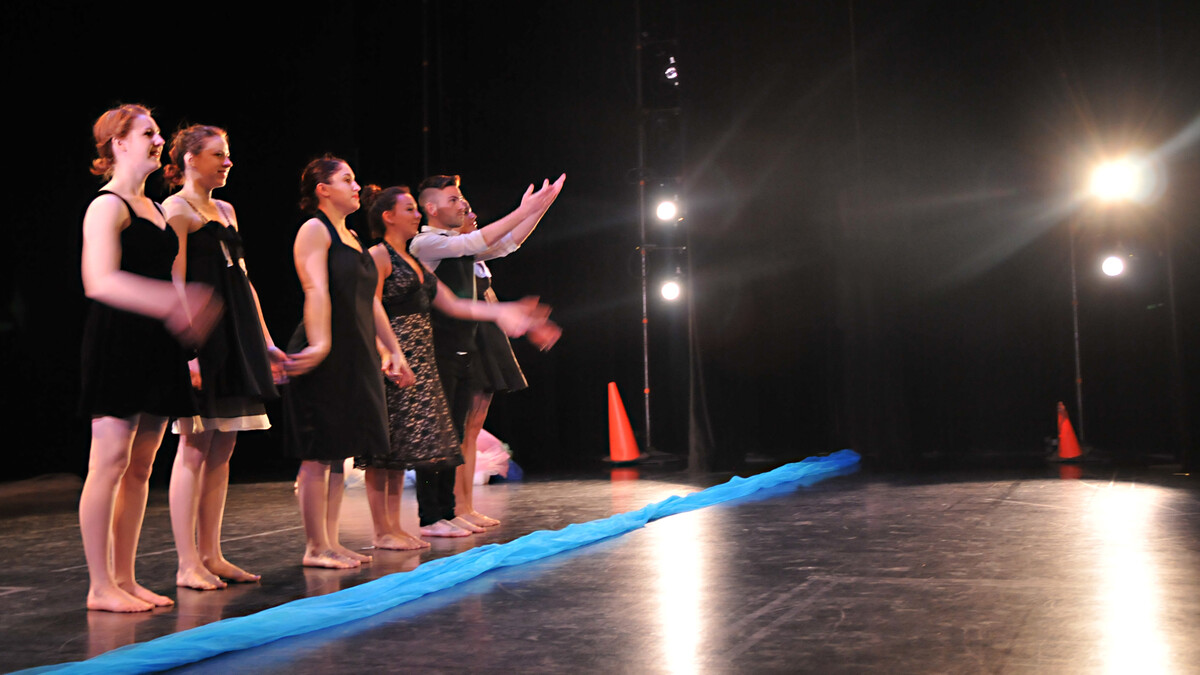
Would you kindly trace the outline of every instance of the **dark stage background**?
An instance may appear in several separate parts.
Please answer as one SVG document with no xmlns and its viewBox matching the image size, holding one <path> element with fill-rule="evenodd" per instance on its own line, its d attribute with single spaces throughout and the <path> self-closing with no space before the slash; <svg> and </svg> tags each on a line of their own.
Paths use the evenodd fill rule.
<svg viewBox="0 0 1200 675">
<path fill-rule="evenodd" d="M 689 368 L 686 305 L 651 304 L 655 447 L 686 458 L 690 434 L 711 469 L 854 447 L 877 466 L 902 467 L 969 461 L 1000 463 L 1041 455 L 1060 399 L 1074 411 L 1067 221 L 1079 220 L 1080 304 L 1088 440 L 1114 458 L 1169 462 L 1180 446 L 1171 404 L 1183 400 L 1179 422 L 1196 411 L 1200 356 L 1195 349 L 1200 311 L 1197 144 L 1185 131 L 1200 111 L 1200 17 L 1193 2 L 821 1 L 798 3 L 680 2 L 677 17 L 687 229 L 690 233 L 696 367 Z M 219 196 L 237 205 L 252 276 L 275 339 L 283 344 L 300 317 L 301 296 L 290 259 L 299 171 L 309 158 L 329 150 L 348 159 L 362 182 L 417 184 L 426 171 L 422 150 L 422 17 L 428 13 L 430 65 L 428 171 L 462 174 L 465 192 L 485 223 L 511 209 L 527 182 L 568 173 L 565 192 L 520 253 L 492 265 L 503 298 L 537 293 L 554 306 L 566 335 L 548 355 L 515 345 L 532 387 L 496 399 L 487 427 L 512 445 L 520 463 L 532 472 L 587 467 L 607 453 L 606 382 L 617 381 L 636 430 L 641 431 L 640 293 L 637 272 L 636 127 L 633 2 L 348 2 L 319 14 L 237 6 L 187 13 L 10 2 L 2 31 L 8 106 L 9 198 L 0 263 L 0 341 L 9 479 L 86 469 L 89 425 L 74 414 L 84 300 L 79 279 L 80 220 L 98 182 L 89 174 L 91 121 L 119 101 L 147 103 L 166 132 L 187 120 L 227 127 L 236 168 Z M 1106 212 L 1068 206 L 1091 161 L 1108 151 L 1163 148 L 1168 186 L 1154 205 Z M 279 456 L 279 433 L 243 434 L 234 464 L 235 479 L 290 475 L 295 465 Z M 1163 241 L 1172 227 L 1186 393 L 1173 400 Z M 1128 277 L 1102 281 L 1090 256 L 1119 245 L 1132 259 Z M 174 442 L 167 439 L 155 480 L 165 480 Z M 651 256 L 653 273 L 667 272 L 664 256 Z M 697 383 L 696 405 L 689 406 L 689 370 Z"/>
</svg>

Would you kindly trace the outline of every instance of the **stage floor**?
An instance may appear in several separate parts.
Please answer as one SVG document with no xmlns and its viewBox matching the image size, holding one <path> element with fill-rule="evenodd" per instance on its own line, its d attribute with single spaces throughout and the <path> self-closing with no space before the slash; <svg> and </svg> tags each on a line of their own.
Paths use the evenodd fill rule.
<svg viewBox="0 0 1200 675">
<path fill-rule="evenodd" d="M 371 670 L 452 672 L 784 672 L 1195 673 L 1200 663 L 1200 483 L 1165 472 L 1126 476 L 1112 469 L 1087 469 L 1082 479 L 1060 480 L 1057 467 L 1032 472 L 922 476 L 851 475 L 664 518 L 636 531 L 533 563 L 499 570 L 361 621 L 193 664 L 187 672 L 340 673 Z M 114 648 L 311 596 L 325 594 L 480 545 L 599 518 L 722 482 L 727 476 L 642 469 L 637 480 L 612 480 L 608 474 L 477 487 L 477 506 L 505 523 L 483 536 L 436 541 L 428 552 L 378 552 L 374 562 L 354 571 L 311 570 L 299 566 L 304 539 L 291 483 L 235 485 L 230 489 L 225 528 L 227 558 L 264 576 L 262 581 L 207 593 L 173 588 L 175 562 L 164 492 L 152 492 L 137 564 L 141 583 L 177 598 L 177 606 L 143 614 L 121 615 L 85 611 L 86 574 L 75 513 L 61 511 L 0 519 L 0 643 L 4 671 L 84 659 Z M 361 488 L 347 494 L 342 542 L 360 549 L 370 544 L 369 520 Z M 408 489 L 403 514 L 415 529 L 415 504 Z"/>
</svg>

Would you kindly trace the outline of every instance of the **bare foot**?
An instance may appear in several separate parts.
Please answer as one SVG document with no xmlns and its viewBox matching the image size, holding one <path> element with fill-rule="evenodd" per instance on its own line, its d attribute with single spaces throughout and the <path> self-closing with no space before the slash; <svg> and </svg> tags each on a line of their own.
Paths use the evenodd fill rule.
<svg viewBox="0 0 1200 675">
<path fill-rule="evenodd" d="M 153 592 L 134 581 L 129 585 L 119 584 L 123 590 L 138 599 L 158 607 L 162 607 L 174 605 L 174 601 L 170 598 Z"/>
<path fill-rule="evenodd" d="M 463 537 L 470 536 L 471 532 L 461 528 L 449 521 L 444 519 L 427 526 L 421 527 L 419 531 L 421 536 L 426 537 Z"/>
<path fill-rule="evenodd" d="M 86 605 L 89 610 L 116 612 L 143 612 L 153 609 L 153 604 L 136 598 L 118 587 L 114 586 L 110 589 L 102 591 L 89 589 Z"/>
<path fill-rule="evenodd" d="M 401 530 L 399 534 L 415 543 L 417 548 L 429 548 L 433 545 L 403 530 Z"/>
<path fill-rule="evenodd" d="M 177 571 L 176 580 L 177 586 L 203 591 L 208 590 L 216 590 L 225 588 L 227 584 L 211 573 L 206 569 L 200 569 L 190 568 L 185 570 L 181 568 Z"/>
<path fill-rule="evenodd" d="M 333 550 L 327 550 L 322 552 L 316 552 L 306 551 L 302 564 L 306 567 L 313 567 L 337 569 L 347 569 L 359 567 L 360 563 L 354 560 L 341 558 Z"/>
<path fill-rule="evenodd" d="M 338 544 L 333 544 L 333 551 L 340 557 L 347 559 L 356 561 L 361 564 L 362 563 L 371 562 L 373 558 L 369 555 L 364 555 L 358 553 Z"/>
<path fill-rule="evenodd" d="M 476 525 L 468 520 L 461 516 L 457 516 L 449 522 L 454 525 L 471 533 L 482 533 L 485 531 L 483 527 Z"/>
<path fill-rule="evenodd" d="M 458 516 L 477 526 L 486 528 L 493 527 L 500 525 L 501 521 L 482 514 L 477 511 L 472 511 L 469 513 Z"/>
<path fill-rule="evenodd" d="M 374 545 L 376 549 L 397 550 L 414 550 L 423 548 L 421 541 L 405 534 L 385 534 L 374 539 Z"/>
<path fill-rule="evenodd" d="M 216 559 L 206 559 L 204 562 L 205 567 L 213 574 L 219 577 L 238 583 L 247 583 L 256 582 L 261 579 L 261 575 L 250 573 L 222 558 Z"/>
</svg>

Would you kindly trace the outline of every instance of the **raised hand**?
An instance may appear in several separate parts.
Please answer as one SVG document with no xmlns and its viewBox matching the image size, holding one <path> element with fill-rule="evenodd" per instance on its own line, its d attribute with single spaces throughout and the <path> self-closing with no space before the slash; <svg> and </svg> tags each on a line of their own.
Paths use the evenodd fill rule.
<svg viewBox="0 0 1200 675">
<path fill-rule="evenodd" d="M 531 193 L 532 185 L 526 190 L 526 194 L 522 199 L 522 207 L 527 208 L 536 213 L 544 213 L 553 203 L 562 189 L 566 177 L 564 172 L 553 184 L 545 178 L 542 185 L 536 192 Z"/>
</svg>

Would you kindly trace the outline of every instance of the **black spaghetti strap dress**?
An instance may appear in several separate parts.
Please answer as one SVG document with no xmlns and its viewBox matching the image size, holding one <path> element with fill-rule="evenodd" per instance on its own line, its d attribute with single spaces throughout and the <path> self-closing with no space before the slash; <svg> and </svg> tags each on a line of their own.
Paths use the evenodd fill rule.
<svg viewBox="0 0 1200 675">
<path fill-rule="evenodd" d="M 263 402 L 279 397 L 272 377 L 269 357 L 250 283 L 245 271 L 242 239 L 226 212 L 221 210 L 227 222 L 209 221 L 188 236 L 187 259 L 187 279 L 209 284 L 225 303 L 225 311 L 206 342 L 198 351 L 202 387 L 197 392 L 198 414 L 191 418 L 180 418 L 174 427 L 174 431 L 195 433 L 207 430 L 234 431 L 270 428 Z"/>
<path fill-rule="evenodd" d="M 319 210 L 315 216 L 323 222 L 331 238 L 328 256 L 328 287 L 331 305 L 331 349 L 325 359 L 310 372 L 293 378 L 283 388 L 284 428 L 284 448 L 288 455 L 303 460 L 338 461 L 357 455 L 383 455 L 388 449 L 386 405 L 380 359 L 376 349 L 373 305 L 377 274 L 373 259 L 365 249 L 360 251 L 343 243 L 328 217 Z M 288 353 L 301 352 L 308 344 L 303 319 L 288 344 Z"/>
<path fill-rule="evenodd" d="M 81 415 L 95 417 L 127 417 L 140 413 L 169 417 L 195 415 L 196 407 L 187 366 L 189 352 L 168 332 L 162 320 L 114 308 L 98 301 L 92 301 L 84 328 L 81 355 L 81 394 L 79 410 Z M 171 226 L 161 228 L 151 221 L 140 217 L 124 198 L 107 191 L 99 192 L 119 197 L 129 211 L 131 222 L 121 233 L 121 270 L 156 280 L 171 281 L 172 266 L 178 250 L 178 240 Z"/>
<path fill-rule="evenodd" d="M 527 388 L 527 381 L 512 349 L 509 339 L 496 323 L 480 322 L 476 332 L 476 358 L 472 365 L 473 388 L 477 391 L 490 393 L 519 391 Z M 480 297 L 489 302 L 496 302 L 495 293 L 491 288 L 490 277 L 477 277 L 476 282 Z"/>
</svg>

